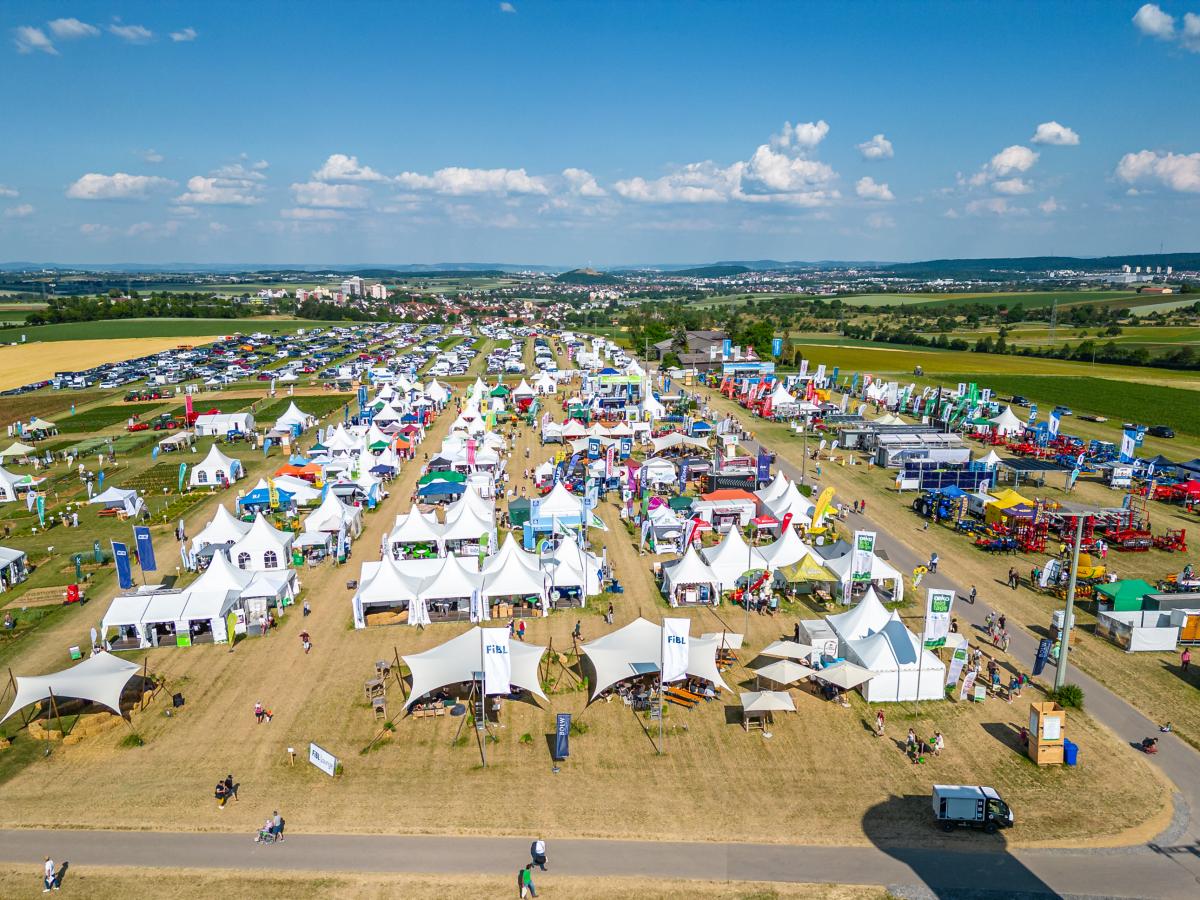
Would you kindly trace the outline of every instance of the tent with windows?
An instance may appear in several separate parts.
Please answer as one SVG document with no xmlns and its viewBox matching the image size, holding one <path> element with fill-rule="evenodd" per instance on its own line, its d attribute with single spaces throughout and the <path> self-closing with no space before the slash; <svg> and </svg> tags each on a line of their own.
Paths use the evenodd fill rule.
<svg viewBox="0 0 1200 900">
<path fill-rule="evenodd" d="M 142 670 L 142 665 L 124 660 L 105 652 L 99 652 L 72 667 L 52 674 L 37 676 L 16 676 L 16 693 L 11 706 L 0 720 L 0 724 L 28 706 L 48 700 L 80 699 L 102 706 L 121 716 L 120 700 L 128 682 Z"/>
<path fill-rule="evenodd" d="M 869 702 L 893 702 L 945 699 L 946 666 L 936 655 L 921 646 L 921 640 L 904 626 L 898 615 L 894 613 L 879 631 L 863 639 L 844 641 L 846 659 L 873 672 L 875 676 L 859 688 L 864 698 Z"/>
<path fill-rule="evenodd" d="M 224 454 L 215 442 L 211 447 L 205 459 L 192 467 L 189 479 L 189 487 L 223 488 L 242 477 L 242 465 L 240 461 Z"/>
<path fill-rule="evenodd" d="M 406 655 L 401 658 L 412 674 L 412 685 L 405 708 L 441 688 L 477 680 L 476 673 L 483 671 L 483 635 L 480 628 L 476 626 L 440 645 L 424 652 Z M 508 645 L 510 660 L 510 687 L 526 691 L 545 700 L 538 669 L 545 648 L 519 641 L 509 640 Z"/>
<path fill-rule="evenodd" d="M 620 681 L 660 670 L 662 655 L 662 626 L 640 617 L 627 625 L 592 642 L 582 645 L 592 691 L 589 702 Z M 728 687 L 721 678 L 716 659 L 720 640 L 689 637 L 688 644 L 689 656 L 687 674 L 710 682 L 715 688 L 728 691 Z"/>
<path fill-rule="evenodd" d="M 226 545 L 238 542 L 250 529 L 251 523 L 240 520 L 233 515 L 223 503 L 217 507 L 211 521 L 192 539 L 192 552 L 197 553 L 206 546 L 213 545 Z"/>
<path fill-rule="evenodd" d="M 260 512 L 255 518 L 250 528 L 242 538 L 232 545 L 229 552 L 230 559 L 238 568 L 259 571 L 279 570 L 288 568 L 294 535 L 276 528 Z"/>
<path fill-rule="evenodd" d="M 731 528 L 726 534 L 720 544 L 702 551 L 701 555 L 718 579 L 720 591 L 734 590 L 738 582 L 748 571 L 760 571 L 768 569 L 768 564 L 762 553 L 757 548 L 747 544 L 737 528 Z"/>
</svg>

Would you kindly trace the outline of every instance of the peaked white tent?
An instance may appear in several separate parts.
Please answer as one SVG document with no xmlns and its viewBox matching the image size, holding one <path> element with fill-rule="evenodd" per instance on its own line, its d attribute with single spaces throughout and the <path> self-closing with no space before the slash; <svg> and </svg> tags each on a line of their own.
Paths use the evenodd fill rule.
<svg viewBox="0 0 1200 900">
<path fill-rule="evenodd" d="M 872 556 L 871 581 L 890 581 L 893 586 L 893 600 L 900 603 L 903 599 L 904 587 L 903 577 L 899 570 L 886 561 L 877 556 Z M 827 569 L 837 575 L 842 587 L 843 598 L 846 603 L 850 602 L 848 586 L 850 581 L 850 571 L 853 555 L 847 547 L 847 552 L 840 556 L 826 560 L 825 565 Z"/>
<path fill-rule="evenodd" d="M 726 534 L 720 544 L 702 551 L 702 556 L 717 578 L 722 591 L 735 589 L 738 580 L 748 571 L 768 569 L 767 561 L 757 548 L 747 545 L 737 528 L 731 528 Z"/>
<path fill-rule="evenodd" d="M 363 507 L 348 506 L 341 501 L 331 489 L 319 507 L 308 515 L 304 523 L 304 532 L 309 533 L 320 532 L 337 534 L 343 527 L 349 535 L 356 536 L 362 531 Z"/>
<path fill-rule="evenodd" d="M 33 488 L 36 483 L 29 476 L 14 474 L 0 467 L 0 502 L 15 502 L 19 497 L 19 490 Z"/>
<path fill-rule="evenodd" d="M 397 515 L 395 526 L 387 538 L 387 543 L 393 556 L 407 546 L 425 544 L 441 549 L 442 543 L 442 527 L 433 514 L 426 514 L 413 505 L 407 513 Z"/>
<path fill-rule="evenodd" d="M 535 573 L 541 572 L 538 557 L 522 549 L 510 532 L 505 538 L 499 550 L 486 560 L 481 570 L 485 576 L 489 576 L 503 569 L 514 561 Z"/>
<path fill-rule="evenodd" d="M 897 615 L 893 614 L 880 631 L 866 638 L 846 642 L 846 659 L 874 672 L 874 677 L 859 688 L 867 702 L 888 702 L 945 699 L 946 666 L 931 652 L 922 648 L 920 639 L 905 627 Z"/>
<path fill-rule="evenodd" d="M 549 572 L 552 589 L 550 598 L 555 599 L 554 592 L 566 589 L 580 589 L 584 596 L 595 596 L 602 592 L 601 562 L 598 558 L 580 548 L 574 541 L 564 540 L 544 563 L 544 568 Z"/>
<path fill-rule="evenodd" d="M 768 505 L 772 516 L 781 521 L 786 514 L 791 513 L 792 517 L 791 525 L 810 523 L 815 504 L 810 500 L 802 495 L 794 482 L 789 482 L 783 493 Z"/>
<path fill-rule="evenodd" d="M 999 415 L 988 420 L 995 426 L 998 433 L 1002 435 L 1007 435 L 1020 433 L 1023 430 L 1024 426 L 1020 419 L 1014 414 L 1010 406 L 1006 406 L 1005 410 Z"/>
<path fill-rule="evenodd" d="M 582 645 L 582 650 L 592 669 L 590 681 L 592 688 L 591 700 L 616 683 L 640 674 L 636 666 L 656 671 L 661 666 L 662 648 L 662 626 L 640 617 L 627 625 L 592 642 Z M 728 691 L 728 687 L 722 680 L 716 660 L 719 643 L 717 639 L 689 637 L 688 643 L 689 655 L 687 674 L 710 682 L 717 688 Z"/>
<path fill-rule="evenodd" d="M 378 606 L 389 608 L 406 605 L 410 612 L 409 625 L 428 624 L 427 614 L 424 621 L 414 621 L 414 608 L 417 604 L 421 579 L 405 574 L 391 557 L 385 557 L 380 563 L 364 563 L 362 570 L 363 577 L 352 601 L 352 610 L 356 628 L 366 628 L 366 606 Z"/>
<path fill-rule="evenodd" d="M 769 508 L 770 504 L 782 497 L 787 491 L 790 481 L 781 470 L 777 470 L 775 476 L 768 484 L 754 492 L 763 505 Z"/>
<path fill-rule="evenodd" d="M 868 589 L 864 596 L 855 606 L 843 613 L 828 616 L 826 620 L 836 633 L 843 643 L 843 649 L 846 641 L 863 639 L 881 631 L 891 618 L 891 613 L 885 608 L 873 587 Z"/>
<path fill-rule="evenodd" d="M 578 520 L 582 515 L 583 499 L 573 495 L 560 481 L 552 489 L 549 494 L 542 498 L 538 507 L 539 518 L 546 519 L 558 518 L 568 520 Z"/>
<path fill-rule="evenodd" d="M 37 676 L 16 676 L 16 693 L 13 703 L 0 722 L 7 720 L 25 707 L 49 699 L 53 695 L 57 699 L 80 699 L 101 705 L 120 715 L 120 699 L 127 683 L 142 669 L 141 665 L 124 660 L 105 652 L 101 652 L 68 669 L 53 674 Z"/>
<path fill-rule="evenodd" d="M 788 527 L 780 538 L 770 544 L 764 545 L 758 548 L 771 571 L 776 571 L 781 567 L 791 565 L 812 554 L 812 549 L 801 540 L 796 529 Z"/>
<path fill-rule="evenodd" d="M 274 430 L 281 431 L 292 431 L 294 426 L 298 426 L 301 431 L 306 430 L 315 420 L 313 416 L 300 410 L 293 400 L 284 412 L 276 420 L 274 424 Z"/>
<path fill-rule="evenodd" d="M 473 627 L 466 632 L 438 646 L 421 653 L 407 655 L 402 658 L 412 674 L 412 688 L 405 708 L 441 687 L 472 681 L 476 673 L 484 670 L 482 636 L 480 627 Z M 508 647 L 511 667 L 510 685 L 527 691 L 545 700 L 538 673 L 538 666 L 546 648 L 518 641 L 509 641 Z"/>
<path fill-rule="evenodd" d="M 233 543 L 241 539 L 251 529 L 251 523 L 236 518 L 224 504 L 218 506 L 211 521 L 192 539 L 192 553 L 198 552 L 206 546 Z"/>
<path fill-rule="evenodd" d="M 444 546 L 450 542 L 464 542 L 472 547 L 468 548 L 471 554 L 477 552 L 472 546 L 480 542 L 485 535 L 490 539 L 495 529 L 494 518 L 480 514 L 478 509 L 464 503 L 452 514 L 448 514 L 441 531 L 441 540 Z"/>
<path fill-rule="evenodd" d="M 718 576 L 700 557 L 694 548 L 689 546 L 682 558 L 676 562 L 663 565 L 663 589 L 671 606 L 677 606 L 681 603 L 708 602 L 719 605 L 720 597 L 720 582 Z M 707 589 L 708 598 L 702 598 Z"/>
<path fill-rule="evenodd" d="M 257 571 L 280 570 L 288 568 L 290 561 L 290 553 L 294 537 L 291 532 L 282 531 L 271 524 L 259 513 L 244 536 L 230 548 L 230 558 L 238 568 Z"/>
<path fill-rule="evenodd" d="M 189 479 L 189 487 L 224 487 L 242 477 L 242 466 L 240 461 L 225 455 L 214 442 L 203 462 L 192 467 Z"/>
<path fill-rule="evenodd" d="M 981 463 L 989 469 L 993 469 L 998 465 L 1002 458 L 996 453 L 995 449 L 992 449 L 983 457 L 977 461 Z"/>
</svg>

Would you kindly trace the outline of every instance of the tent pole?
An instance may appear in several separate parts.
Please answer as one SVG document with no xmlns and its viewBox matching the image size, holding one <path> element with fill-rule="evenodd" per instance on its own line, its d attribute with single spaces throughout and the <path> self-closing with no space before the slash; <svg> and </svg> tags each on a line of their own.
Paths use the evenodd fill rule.
<svg viewBox="0 0 1200 900">
<path fill-rule="evenodd" d="M 56 698 L 52 690 L 48 688 L 52 711 L 53 711 L 57 719 L 60 735 L 66 737 L 63 734 L 61 715 Z"/>
<path fill-rule="evenodd" d="M 146 690 L 145 686 L 148 676 L 148 657 L 144 659 L 143 665 L 141 697 L 139 703 L 139 712 L 145 709 L 145 694 Z"/>
<path fill-rule="evenodd" d="M 406 686 L 400 674 L 401 663 L 398 654 L 398 650 L 394 645 L 394 661 L 393 672 L 401 688 L 403 699 L 407 702 L 408 696 Z"/>
</svg>

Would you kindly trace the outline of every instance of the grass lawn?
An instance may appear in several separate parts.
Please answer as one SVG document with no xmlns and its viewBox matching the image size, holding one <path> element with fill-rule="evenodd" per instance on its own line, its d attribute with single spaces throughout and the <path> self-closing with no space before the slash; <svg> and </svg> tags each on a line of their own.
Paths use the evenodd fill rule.
<svg viewBox="0 0 1200 900">
<path fill-rule="evenodd" d="M 294 402 L 300 410 L 311 415 L 321 418 L 336 410 L 340 411 L 347 403 L 351 404 L 352 415 L 356 408 L 356 393 L 326 393 L 306 396 L 295 395 L 279 397 L 259 407 L 255 413 L 256 422 L 262 427 L 268 427 Z"/>
<path fill-rule="evenodd" d="M 1026 308 L 1050 307 L 1056 300 L 1060 306 L 1079 305 L 1120 301 L 1136 302 L 1142 296 L 1133 291 L 1064 291 L 1060 292 L 993 292 L 936 294 L 868 294 L 840 298 L 846 305 L 870 307 L 893 306 L 926 306 L 933 307 L 972 304 L 1002 307 L 1010 307 L 1019 303 Z"/>
<path fill-rule="evenodd" d="M 246 334 L 257 331 L 291 333 L 301 328 L 328 327 L 337 323 L 312 321 L 280 317 L 259 319 L 218 319 L 204 318 L 186 319 L 156 318 L 107 320 L 94 322 L 64 323 L 0 331 L 0 340 L 19 340 L 21 334 L 26 335 L 27 341 L 59 341 L 159 337 L 186 338 L 241 333 Z"/>
<path fill-rule="evenodd" d="M 143 403 L 132 403 L 97 407 L 77 413 L 73 416 L 60 417 L 56 420 L 60 433 L 66 434 L 98 431 L 124 422 L 136 414 L 145 420 L 150 413 L 164 407 L 168 400 Z"/>
</svg>

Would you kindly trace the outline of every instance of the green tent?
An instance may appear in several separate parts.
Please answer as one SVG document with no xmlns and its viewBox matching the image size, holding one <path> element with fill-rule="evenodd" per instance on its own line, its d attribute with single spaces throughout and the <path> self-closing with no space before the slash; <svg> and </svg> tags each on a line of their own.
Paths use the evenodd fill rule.
<svg viewBox="0 0 1200 900">
<path fill-rule="evenodd" d="M 531 503 L 529 499 L 525 498 L 519 498 L 511 501 L 508 508 L 510 522 L 513 527 L 521 527 L 531 519 Z"/>
<path fill-rule="evenodd" d="M 423 485 L 438 481 L 452 482 L 457 483 L 465 483 L 467 476 L 463 473 L 452 471 L 439 471 L 428 473 L 420 478 L 419 484 Z"/>
<path fill-rule="evenodd" d="M 511 392 L 507 386 L 502 384 L 497 384 L 490 392 L 489 396 L 494 397 L 507 397 Z"/>
<path fill-rule="evenodd" d="M 1110 609 L 1115 612 L 1138 611 L 1142 610 L 1143 597 L 1147 594 L 1157 592 L 1158 588 L 1141 579 L 1127 579 L 1096 586 L 1095 591 L 1098 605 Z"/>
<path fill-rule="evenodd" d="M 673 496 L 668 498 L 668 507 L 673 511 L 678 512 L 688 510 L 692 505 L 695 498 L 691 496 L 683 495 L 679 496 Z"/>
</svg>

